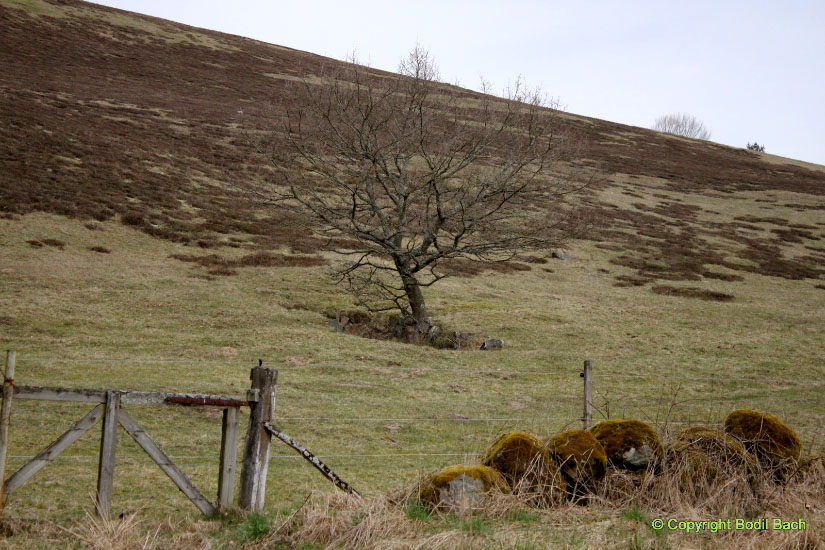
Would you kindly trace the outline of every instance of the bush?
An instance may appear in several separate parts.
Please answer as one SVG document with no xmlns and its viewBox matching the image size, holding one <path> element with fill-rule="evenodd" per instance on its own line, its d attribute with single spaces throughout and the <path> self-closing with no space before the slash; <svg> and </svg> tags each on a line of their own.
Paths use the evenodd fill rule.
<svg viewBox="0 0 825 550">
<path fill-rule="evenodd" d="M 756 142 L 752 143 L 749 142 L 747 145 L 747 149 L 752 151 L 761 152 L 765 152 L 765 145 L 761 145 Z"/>
</svg>

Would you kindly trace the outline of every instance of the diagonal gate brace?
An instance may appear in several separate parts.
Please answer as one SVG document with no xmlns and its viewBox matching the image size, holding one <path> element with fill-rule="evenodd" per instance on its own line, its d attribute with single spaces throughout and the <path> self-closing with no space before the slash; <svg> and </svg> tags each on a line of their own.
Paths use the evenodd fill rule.
<svg viewBox="0 0 825 550">
<path fill-rule="evenodd" d="M 99 419 L 102 414 L 103 405 L 98 405 L 70 428 L 19 469 L 6 480 L 4 497 L 22 485 L 37 472 L 56 458 L 60 453 L 77 440 Z"/>
<path fill-rule="evenodd" d="M 317 457 L 310 452 L 300 443 L 288 435 L 277 429 L 267 422 L 262 425 L 267 431 L 300 453 L 302 457 L 308 461 L 326 477 L 330 480 L 340 489 L 359 498 L 362 496 L 359 493 L 337 475 Z"/>
<path fill-rule="evenodd" d="M 206 517 L 212 517 L 217 514 L 217 510 L 212 504 L 170 458 L 151 438 L 139 424 L 127 413 L 122 408 L 117 411 L 117 419 L 121 425 L 178 487 L 199 509 Z"/>
</svg>

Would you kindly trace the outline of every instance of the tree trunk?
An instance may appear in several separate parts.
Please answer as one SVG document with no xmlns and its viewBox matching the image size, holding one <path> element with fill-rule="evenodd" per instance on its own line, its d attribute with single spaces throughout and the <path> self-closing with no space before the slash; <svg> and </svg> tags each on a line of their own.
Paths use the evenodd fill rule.
<svg viewBox="0 0 825 550">
<path fill-rule="evenodd" d="M 415 321 L 417 329 L 421 334 L 426 334 L 432 324 L 432 320 L 429 316 L 424 300 L 423 294 L 417 279 L 413 276 L 402 277 L 405 290 L 411 309 L 413 318 Z"/>
<path fill-rule="evenodd" d="M 416 330 L 420 337 L 426 336 L 433 324 L 426 307 L 422 291 L 419 283 L 415 275 L 410 272 L 409 266 L 399 259 L 395 259 L 395 264 L 401 278 L 402 282 L 410 307 Z"/>
</svg>

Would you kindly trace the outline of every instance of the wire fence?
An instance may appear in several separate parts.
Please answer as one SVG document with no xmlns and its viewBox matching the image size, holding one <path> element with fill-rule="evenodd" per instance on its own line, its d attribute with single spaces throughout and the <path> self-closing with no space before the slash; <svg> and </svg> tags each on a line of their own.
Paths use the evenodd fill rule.
<svg viewBox="0 0 825 550">
<path fill-rule="evenodd" d="M 580 365 L 542 368 L 474 368 L 465 365 L 413 367 L 368 361 L 361 363 L 345 362 L 267 363 L 279 371 L 274 424 L 303 444 L 355 486 L 381 490 L 396 487 L 429 470 L 460 462 L 476 461 L 499 433 L 517 428 L 547 438 L 562 430 L 582 428 L 583 391 Z M 679 374 L 678 369 L 628 368 L 603 362 L 594 364 L 593 423 L 605 418 L 633 418 L 646 421 L 662 432 L 695 424 L 720 424 L 733 408 L 751 408 L 774 413 L 799 432 L 808 452 L 820 452 L 825 438 L 825 378 L 805 378 Z M 165 382 L 203 393 L 240 394 L 246 391 L 249 362 L 218 360 L 104 358 L 67 359 L 18 355 L 17 384 L 82 386 L 75 381 L 95 378 L 103 386 L 141 390 L 173 390 Z M 217 464 L 221 433 L 219 415 L 193 409 L 156 412 L 135 407 L 135 417 L 171 458 L 184 464 L 194 479 L 210 488 L 217 484 Z M 92 406 L 56 403 L 40 408 L 16 401 L 9 458 L 12 468 L 28 460 Z M 325 491 L 334 489 L 286 446 L 272 448 L 268 495 L 272 499 L 289 498 L 311 486 Z M 58 477 L 91 471 L 98 458 L 96 435 L 92 431 L 54 461 L 65 469 L 45 478 L 38 489 L 46 490 Z M 150 461 L 128 437 L 118 440 L 117 462 L 126 466 L 124 481 L 142 477 Z M 149 499 L 160 483 L 134 492 L 134 499 Z M 223 385 L 232 371 L 237 371 L 238 384 Z M 249 418 L 241 414 L 242 431 Z M 219 372 L 213 379 L 204 373 Z"/>
</svg>

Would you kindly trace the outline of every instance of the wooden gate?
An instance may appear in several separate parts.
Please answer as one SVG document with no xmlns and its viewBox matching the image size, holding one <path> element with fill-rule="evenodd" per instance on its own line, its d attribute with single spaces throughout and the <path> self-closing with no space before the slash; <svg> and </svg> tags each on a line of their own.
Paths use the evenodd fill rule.
<svg viewBox="0 0 825 550">
<path fill-rule="evenodd" d="M 239 407 L 250 406 L 250 416 L 242 461 L 238 501 L 238 507 L 258 511 L 263 508 L 271 437 L 266 425 L 273 419 L 277 370 L 260 367 L 251 370 L 252 386 L 245 397 L 117 390 L 73 389 L 53 387 L 14 386 L 15 352 L 8 351 L 0 413 L 0 512 L 7 495 L 17 489 L 85 433 L 102 417 L 102 426 L 97 485 L 97 512 L 105 517 L 110 516 L 118 423 L 123 428 L 198 508 L 207 517 L 231 507 L 233 498 L 239 416 Z M 125 409 L 125 405 L 223 407 L 218 494 L 215 505 L 203 494 Z M 10 476 L 5 477 L 10 413 L 13 398 L 90 403 L 97 405 L 60 436 Z"/>
</svg>

